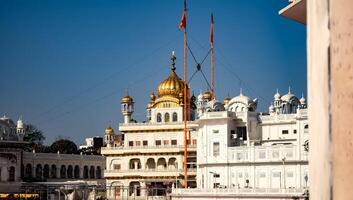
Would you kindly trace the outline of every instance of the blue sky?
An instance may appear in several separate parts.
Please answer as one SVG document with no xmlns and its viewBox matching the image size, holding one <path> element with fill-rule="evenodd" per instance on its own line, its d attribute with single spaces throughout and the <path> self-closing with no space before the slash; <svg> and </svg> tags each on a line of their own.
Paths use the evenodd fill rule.
<svg viewBox="0 0 353 200">
<path fill-rule="evenodd" d="M 122 118 L 120 111 L 120 99 L 125 94 L 127 89 L 136 102 L 134 117 L 140 121 L 145 120 L 145 109 L 149 99 L 149 95 L 169 73 L 170 57 L 171 51 L 175 49 L 177 73 L 182 77 L 183 33 L 177 29 L 182 14 L 183 0 L 138 0 L 134 1 L 62 0 L 41 1 L 37 0 L 1 0 L 0 5 L 0 45 L 1 95 L 0 112 L 5 113 L 15 120 L 21 115 L 26 122 L 31 123 L 43 130 L 49 144 L 58 136 L 67 137 L 79 144 L 84 142 L 84 138 L 97 135 L 103 135 L 104 128 L 111 124 L 115 129 Z M 215 26 L 215 84 L 216 96 L 221 100 L 228 94 L 232 97 L 238 95 L 241 87 L 244 93 L 253 98 L 259 98 L 259 111 L 266 111 L 276 89 L 282 94 L 286 93 L 289 85 L 297 96 L 306 95 L 307 88 L 306 73 L 306 28 L 302 25 L 279 16 L 277 12 L 288 4 L 288 0 L 188 0 L 188 41 L 197 59 L 201 61 L 209 49 L 209 25 L 210 13 L 214 12 Z M 191 82 L 192 89 L 197 94 L 208 87 L 199 73 Z M 210 77 L 210 58 L 203 63 L 203 71 Z M 195 65 L 189 53 L 188 61 L 189 75 L 195 70 Z"/>
</svg>

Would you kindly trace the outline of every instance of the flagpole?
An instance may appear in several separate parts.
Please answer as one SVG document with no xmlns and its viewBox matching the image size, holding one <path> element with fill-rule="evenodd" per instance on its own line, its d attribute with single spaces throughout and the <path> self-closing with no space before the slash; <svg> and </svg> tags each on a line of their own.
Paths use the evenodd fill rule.
<svg viewBox="0 0 353 200">
<path fill-rule="evenodd" d="M 184 10 L 183 17 L 185 17 L 184 32 L 184 81 L 183 79 L 184 85 L 184 166 L 183 164 L 184 170 L 184 188 L 187 188 L 187 122 L 188 118 L 187 109 L 188 108 L 187 101 L 187 89 L 188 91 L 187 84 L 187 39 L 186 20 L 186 0 L 184 0 Z"/>
<path fill-rule="evenodd" d="M 211 39 L 211 44 L 210 42 L 211 46 L 211 76 L 212 92 L 212 99 L 215 99 L 214 86 L 214 48 L 213 31 L 214 27 L 213 14 L 211 14 L 211 34 L 210 32 L 211 36 L 210 35 Z"/>
</svg>

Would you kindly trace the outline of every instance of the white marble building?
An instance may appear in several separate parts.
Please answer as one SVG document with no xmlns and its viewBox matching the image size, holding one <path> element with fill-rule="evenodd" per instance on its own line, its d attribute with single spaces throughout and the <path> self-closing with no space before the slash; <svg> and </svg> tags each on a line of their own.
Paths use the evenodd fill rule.
<svg viewBox="0 0 353 200">
<path fill-rule="evenodd" d="M 106 156 L 106 170 L 103 176 L 106 178 L 107 192 L 107 198 L 112 199 L 129 196 L 133 198 L 147 198 L 144 196 L 165 196 L 169 188 L 169 191 L 176 182 L 180 188 L 184 180 L 184 172 L 183 161 L 184 157 L 183 110 L 183 91 L 184 85 L 182 81 L 175 72 L 175 58 L 173 54 L 170 75 L 158 85 L 157 95 L 151 94 L 149 103 L 147 106 L 147 122 L 139 123 L 132 119 L 132 115 L 134 110 L 134 102 L 131 96 L 124 96 L 121 101 L 121 110 L 124 117 L 124 122 L 119 124 L 119 134 L 124 139 L 116 141 L 117 134 L 115 134 L 113 129 L 109 126 L 105 131 L 105 139 L 106 147 L 102 148 L 101 153 Z M 188 185 L 191 187 L 196 187 L 196 152 L 197 124 L 193 123 L 196 97 L 190 97 L 191 103 L 191 119 L 188 124 L 190 131 L 190 143 L 188 146 L 188 158 L 187 162 L 188 178 Z"/>
<path fill-rule="evenodd" d="M 256 112 L 256 100 L 252 100 L 242 94 L 230 100 L 226 99 L 224 109 L 212 110 L 202 113 L 198 121 L 199 126 L 197 151 L 198 153 L 197 161 L 198 169 L 197 176 L 198 188 L 212 188 L 216 187 L 223 188 L 304 188 L 308 186 L 308 157 L 304 147 L 308 140 L 308 128 L 306 103 L 304 98 L 299 100 L 289 91 L 287 94 L 282 96 L 277 92 L 274 97 L 274 105 L 270 105 L 269 114 L 263 114 Z"/>
<path fill-rule="evenodd" d="M 104 183 L 103 175 L 103 171 L 105 168 L 105 157 L 96 155 L 78 155 L 54 153 L 46 153 L 26 152 L 24 149 L 29 146 L 29 142 L 23 141 L 24 136 L 27 134 L 26 129 L 26 125 L 21 118 L 15 123 L 5 115 L 0 118 L 0 193 L 7 193 L 20 192 L 21 186 L 26 185 L 26 187 L 40 183 L 44 185 L 48 182 L 53 182 L 65 184 L 68 181 L 81 180 L 85 182 L 89 182 L 93 185 Z"/>
</svg>

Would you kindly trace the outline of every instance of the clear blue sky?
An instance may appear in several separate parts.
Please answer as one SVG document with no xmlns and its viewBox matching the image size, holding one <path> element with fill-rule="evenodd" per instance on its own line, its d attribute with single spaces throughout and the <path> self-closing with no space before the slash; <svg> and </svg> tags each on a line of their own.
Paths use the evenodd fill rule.
<svg viewBox="0 0 353 200">
<path fill-rule="evenodd" d="M 34 124 L 45 132 L 46 143 L 50 143 L 58 136 L 68 137 L 79 144 L 84 142 L 84 138 L 103 134 L 104 129 L 110 124 L 115 128 L 122 119 L 120 111 L 120 100 L 127 88 L 136 101 L 134 117 L 140 121 L 145 120 L 145 109 L 149 99 L 149 95 L 169 73 L 170 55 L 173 49 L 177 54 L 177 73 L 182 77 L 183 33 L 177 29 L 182 14 L 183 0 L 138 0 L 134 1 L 62 0 L 43 1 L 35 0 L 1 0 L 0 5 L 0 53 L 1 85 L 0 112 L 6 113 L 15 120 L 22 115 L 25 122 Z M 188 41 L 198 60 L 202 60 L 209 47 L 209 24 L 210 12 L 214 13 L 215 23 L 216 95 L 221 101 L 228 93 L 232 97 L 238 95 L 241 86 L 245 95 L 259 98 L 259 111 L 266 111 L 276 89 L 282 94 L 287 92 L 289 85 L 297 96 L 306 95 L 306 28 L 302 25 L 279 16 L 277 12 L 288 4 L 288 0 L 188 0 Z M 196 94 L 207 87 L 200 74 L 190 83 Z M 208 57 L 203 66 L 204 72 L 210 77 L 210 62 Z M 189 75 L 196 69 L 189 53 Z M 242 81 L 237 80 L 237 75 Z"/>
</svg>

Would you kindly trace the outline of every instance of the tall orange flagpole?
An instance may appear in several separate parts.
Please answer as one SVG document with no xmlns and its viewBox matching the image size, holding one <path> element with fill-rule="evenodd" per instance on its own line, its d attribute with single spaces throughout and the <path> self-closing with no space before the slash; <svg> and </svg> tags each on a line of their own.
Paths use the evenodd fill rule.
<svg viewBox="0 0 353 200">
<path fill-rule="evenodd" d="M 214 88 L 214 42 L 213 33 L 214 25 L 213 14 L 211 14 L 211 19 L 210 34 L 210 38 L 211 54 L 211 78 L 212 90 L 211 88 L 212 95 L 212 99 L 216 98 L 215 97 Z"/>
<path fill-rule="evenodd" d="M 188 116 L 187 107 L 188 109 L 187 102 L 187 89 L 188 91 L 187 84 L 187 60 L 186 62 L 187 54 L 187 45 L 186 18 L 186 0 L 184 0 L 184 9 L 183 14 L 179 27 L 180 29 L 184 29 L 184 77 L 183 81 L 184 85 L 184 99 L 183 103 L 184 103 L 183 107 L 184 113 L 184 166 L 183 164 L 184 170 L 184 187 L 187 188 L 187 121 Z"/>
</svg>

